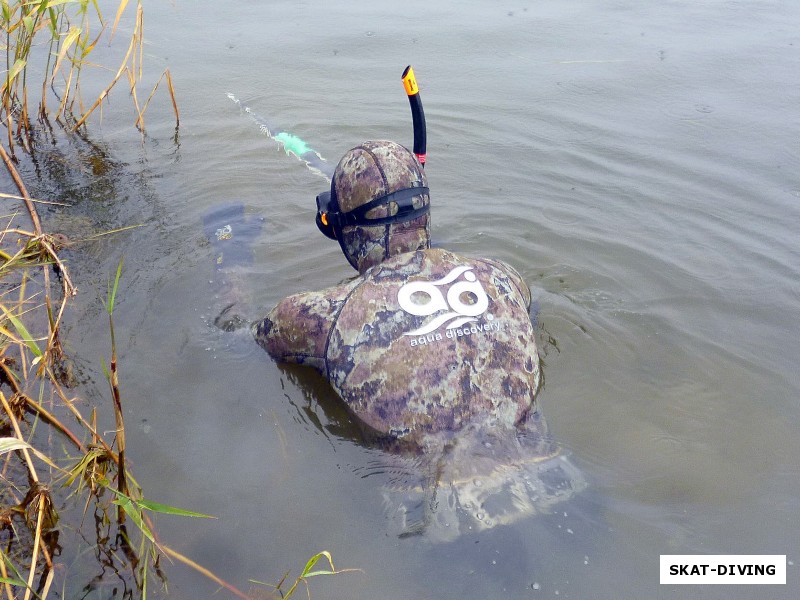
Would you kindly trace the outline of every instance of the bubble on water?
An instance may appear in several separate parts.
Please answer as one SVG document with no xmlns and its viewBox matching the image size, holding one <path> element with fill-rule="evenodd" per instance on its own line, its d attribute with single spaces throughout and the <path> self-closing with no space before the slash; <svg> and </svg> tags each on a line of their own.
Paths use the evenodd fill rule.
<svg viewBox="0 0 800 600">
<path fill-rule="evenodd" d="M 484 519 L 485 515 L 483 512 L 479 512 L 474 516 L 480 521 L 482 521 Z"/>
<path fill-rule="evenodd" d="M 589 559 L 588 555 L 586 556 L 584 556 L 584 564 L 587 565 L 589 564 Z"/>
<path fill-rule="evenodd" d="M 538 582 L 534 582 L 531 587 L 532 587 L 533 590 L 539 590 L 541 586 L 540 585 Z"/>
</svg>

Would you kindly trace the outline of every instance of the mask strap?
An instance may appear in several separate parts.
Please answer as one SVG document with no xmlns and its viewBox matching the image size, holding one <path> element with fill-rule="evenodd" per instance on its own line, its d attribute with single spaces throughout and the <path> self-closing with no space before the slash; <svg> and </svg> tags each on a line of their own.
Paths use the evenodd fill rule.
<svg viewBox="0 0 800 600">
<path fill-rule="evenodd" d="M 413 197 L 429 194 L 429 188 L 424 186 L 417 186 L 396 191 L 371 201 L 348 212 L 339 214 L 339 226 L 376 226 L 412 220 L 429 212 L 430 207 L 429 203 L 416 209 L 413 205 Z M 378 207 L 385 206 L 394 202 L 397 206 L 397 212 L 393 215 L 384 217 L 370 218 L 366 216 L 368 212 Z"/>
</svg>

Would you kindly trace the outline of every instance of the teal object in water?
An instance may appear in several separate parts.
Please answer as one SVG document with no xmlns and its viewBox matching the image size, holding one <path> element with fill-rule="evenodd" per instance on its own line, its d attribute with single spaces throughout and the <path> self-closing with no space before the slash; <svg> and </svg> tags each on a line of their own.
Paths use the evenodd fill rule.
<svg viewBox="0 0 800 600">
<path fill-rule="evenodd" d="M 307 144 L 304 140 L 294 135 L 284 131 L 279 133 L 274 136 L 274 139 L 282 144 L 287 154 L 291 153 L 298 157 L 302 157 L 305 153 L 314 152 Z"/>
<path fill-rule="evenodd" d="M 335 167 L 328 163 L 318 152 L 313 149 L 301 138 L 272 124 L 259 114 L 254 112 L 248 105 L 241 101 L 231 93 L 227 93 L 228 98 L 237 104 L 243 112 L 249 115 L 263 133 L 282 145 L 287 154 L 292 154 L 305 163 L 308 168 L 313 172 L 324 177 L 330 181 Z"/>
</svg>

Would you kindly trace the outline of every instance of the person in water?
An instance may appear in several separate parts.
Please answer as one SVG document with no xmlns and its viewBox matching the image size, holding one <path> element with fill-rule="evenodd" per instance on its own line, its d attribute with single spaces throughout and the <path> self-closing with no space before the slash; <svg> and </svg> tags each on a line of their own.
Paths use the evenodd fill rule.
<svg viewBox="0 0 800 600">
<path fill-rule="evenodd" d="M 354 280 L 320 291 L 299 293 L 283 300 L 263 319 L 253 325 L 254 338 L 276 361 L 309 365 L 325 376 L 353 414 L 378 437 L 402 439 L 424 444 L 427 435 L 460 430 L 471 423 L 493 419 L 511 427 L 523 423 L 534 408 L 535 395 L 541 381 L 534 329 L 528 312 L 532 295 L 515 269 L 497 260 L 467 258 L 430 245 L 430 198 L 425 173 L 415 156 L 400 144 L 370 140 L 345 153 L 333 174 L 330 195 L 319 198 L 318 220 L 324 232 L 338 241 L 346 258 L 359 274 Z"/>
<path fill-rule="evenodd" d="M 429 473 L 420 485 L 385 491 L 384 496 L 400 533 L 420 532 L 435 524 L 440 539 L 451 539 L 461 528 L 479 529 L 516 520 L 521 515 L 540 512 L 574 492 L 580 478 L 552 442 L 535 402 L 541 379 L 535 332 L 529 313 L 531 294 L 518 271 L 501 261 L 485 258 L 469 258 L 430 245 L 430 194 L 424 170 L 412 152 L 393 141 L 368 141 L 348 151 L 335 168 L 329 193 L 318 195 L 317 225 L 324 234 L 338 242 L 347 261 L 358 271 L 358 277 L 327 289 L 299 293 L 283 299 L 268 315 L 250 326 L 255 339 L 278 363 L 296 363 L 314 368 L 326 378 L 368 436 L 394 449 L 411 449 L 430 458 Z"/>
</svg>

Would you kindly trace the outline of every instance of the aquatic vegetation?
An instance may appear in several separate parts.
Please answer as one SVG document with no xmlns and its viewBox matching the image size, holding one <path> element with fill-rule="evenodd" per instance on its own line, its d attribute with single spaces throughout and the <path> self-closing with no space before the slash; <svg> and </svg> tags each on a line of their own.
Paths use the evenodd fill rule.
<svg viewBox="0 0 800 600">
<path fill-rule="evenodd" d="M 142 70 L 143 18 L 142 3 L 137 1 L 130 42 L 113 78 L 92 103 L 83 103 L 79 76 L 87 68 L 99 68 L 88 59 L 103 37 L 113 38 L 126 10 L 127 0 L 121 0 L 113 24 L 105 21 L 95 1 L 4 2 L 0 5 L 7 67 L 0 83 L 0 115 L 8 137 L 0 146 L 0 156 L 19 194 L 0 192 L 4 210 L 0 212 L 0 598 L 8 600 L 70 596 L 112 586 L 111 595 L 122 589 L 124 597 L 143 598 L 167 589 L 162 557 L 173 563 L 182 563 L 239 598 L 251 597 L 161 541 L 151 518 L 155 513 L 196 519 L 209 516 L 146 499 L 127 461 L 123 402 L 113 317 L 123 271 L 121 260 L 109 284 L 106 307 L 109 327 L 110 360 L 103 364 L 113 411 L 90 405 L 76 394 L 76 369 L 62 347 L 61 323 L 75 289 L 59 251 L 72 240 L 45 232 L 36 209 L 41 201 L 31 198 L 15 166 L 17 146 L 35 156 L 41 132 L 51 139 L 56 134 L 49 121 L 54 118 L 64 135 L 85 137 L 87 121 L 121 79 L 126 77 L 136 116 L 134 125 L 142 131 L 145 111 L 160 82 L 166 81 L 178 122 L 178 111 L 169 71 L 165 71 L 143 105 L 136 97 Z M 316 574 L 307 568 L 293 586 Z M 34 81 L 41 81 L 40 97 L 34 101 Z"/>
<path fill-rule="evenodd" d="M 49 124 L 50 118 L 72 131 L 78 130 L 102 104 L 114 87 L 125 79 L 136 115 L 135 126 L 143 130 L 145 112 L 160 83 L 165 80 L 171 98 L 177 123 L 179 114 L 170 72 L 166 68 L 142 105 L 137 90 L 143 74 L 144 13 L 141 0 L 136 3 L 127 49 L 112 78 L 93 101 L 85 103 L 81 90 L 81 75 L 85 69 L 103 69 L 102 60 L 97 64 L 93 54 L 113 40 L 127 12 L 128 0 L 120 0 L 112 24 L 104 17 L 96 0 L 62 0 L 14 1 L 2 0 L 0 16 L 4 33 L 5 71 L 0 88 L 0 118 L 6 126 L 8 151 L 13 155 L 16 142 L 28 151 L 33 143 L 30 136 L 36 120 Z M 35 93 L 33 86 L 41 84 Z"/>
<path fill-rule="evenodd" d="M 292 597 L 302 582 L 306 588 L 308 598 L 311 598 L 308 579 L 322 575 L 334 575 L 342 573 L 355 571 L 358 569 L 346 569 L 338 570 L 335 568 L 331 554 L 327 551 L 323 551 L 316 554 L 309 559 L 300 574 L 296 578 L 288 590 L 284 591 L 282 589 L 289 576 L 288 572 L 284 574 L 283 578 L 275 585 L 254 580 L 250 581 L 259 585 L 274 588 L 276 592 L 282 600 L 287 600 Z M 322 558 L 326 559 L 330 568 L 313 570 L 315 566 Z"/>
<path fill-rule="evenodd" d="M 143 10 L 141 0 L 128 12 L 128 0 L 119 0 L 113 22 L 104 17 L 96 0 L 1 1 L 2 36 L 0 47 L 5 53 L 5 68 L 0 81 L 0 119 L 7 132 L 0 140 L 0 157 L 20 195 L 0 192 L 4 210 L 0 211 L 0 600 L 58 597 L 94 597 L 94 592 L 146 599 L 149 592 L 161 596 L 167 585 L 161 558 L 187 566 L 238 598 L 252 597 L 160 540 L 152 516 L 156 514 L 193 518 L 210 518 L 203 514 L 152 501 L 145 497 L 127 462 L 123 398 L 113 317 L 123 273 L 122 260 L 109 282 L 106 304 L 111 359 L 102 362 L 113 410 L 90 405 L 78 392 L 77 370 L 62 346 L 61 321 L 76 290 L 59 252 L 74 240 L 44 231 L 36 208 L 42 201 L 32 199 L 15 166 L 17 148 L 33 156 L 41 156 L 42 140 L 54 140 L 58 134 L 87 141 L 88 119 L 101 108 L 113 89 L 125 79 L 135 114 L 134 126 L 143 132 L 145 111 L 162 81 L 166 83 L 178 127 L 179 113 L 169 70 L 165 69 L 142 104 L 138 94 L 143 72 Z M 283 580 L 273 588 L 285 598 L 310 576 L 336 573 L 329 552 L 315 554 L 287 593 L 282 590 Z M 85 100 L 80 77 L 90 69 L 114 74 L 97 95 Z M 114 57 L 112 41 L 126 50 L 114 69 L 105 68 L 101 50 Z M 99 152 L 87 172 L 96 175 L 106 169 Z M 331 563 L 328 571 L 312 569 L 323 555 Z M 121 39 L 122 30 L 131 32 L 127 42 Z"/>
<path fill-rule="evenodd" d="M 26 231 L 19 226 L 16 212 L 6 216 L 7 225 L 0 236 L 0 400 L 0 476 L 4 480 L 0 497 L 0 539 L 3 543 L 0 577 L 7 598 L 47 597 L 57 570 L 56 558 L 61 552 L 59 540 L 59 506 L 64 506 L 64 493 L 81 494 L 85 500 L 84 514 L 92 507 L 99 531 L 113 531 L 113 535 L 98 535 L 97 548 L 111 557 L 118 553 L 124 557 L 136 587 L 145 590 L 149 570 L 160 576 L 157 557 L 164 549 L 155 536 L 147 512 L 166 512 L 188 516 L 202 515 L 148 502 L 126 467 L 124 433 L 115 342 L 112 335 L 111 361 L 107 374 L 114 402 L 116 427 L 109 440 L 99 431 L 96 407 L 87 419 L 79 409 L 80 401 L 67 395 L 71 385 L 69 367 L 60 343 L 59 327 L 64 310 L 74 290 L 65 266 L 57 256 L 58 239 L 43 233 L 31 199 L 27 197 L 36 231 Z M 121 274 L 121 262 L 108 297 L 109 322 L 113 333 L 113 308 Z M 65 416 L 71 416 L 80 424 L 77 431 L 65 425 Z M 129 532 L 127 519 L 135 525 Z"/>
<path fill-rule="evenodd" d="M 110 361 L 104 368 L 113 404 L 115 426 L 108 435 L 101 432 L 99 408 L 93 406 L 87 418 L 80 407 L 86 404 L 79 398 L 70 396 L 73 383 L 68 360 L 60 345 L 59 326 L 65 308 L 74 291 L 67 269 L 58 256 L 59 240 L 50 235 L 23 230 L 18 224 L 19 214 L 6 215 L 6 226 L 0 236 L 0 450 L 0 597 L 9 599 L 47 598 L 54 584 L 65 586 L 71 565 L 61 562 L 65 529 L 82 528 L 80 523 L 60 523 L 60 509 L 83 505 L 83 515 L 93 515 L 96 540 L 81 534 L 100 564 L 108 565 L 129 590 L 135 590 L 140 598 L 147 598 L 148 585 L 166 586 L 160 557 L 184 564 L 241 598 L 251 597 L 160 540 L 150 516 L 154 513 L 197 518 L 210 518 L 203 514 L 159 503 L 145 498 L 125 459 L 125 428 L 113 317 L 123 271 L 122 260 L 109 284 L 106 306 L 111 346 Z M 302 581 L 318 575 L 341 573 L 334 568 L 330 554 L 326 550 L 312 557 L 286 593 L 281 590 L 285 579 L 272 587 L 285 597 L 290 597 Z M 330 562 L 330 569 L 313 569 L 323 556 Z M 99 576 L 90 585 L 109 584 Z M 79 427 L 65 425 L 70 416 Z"/>
</svg>

